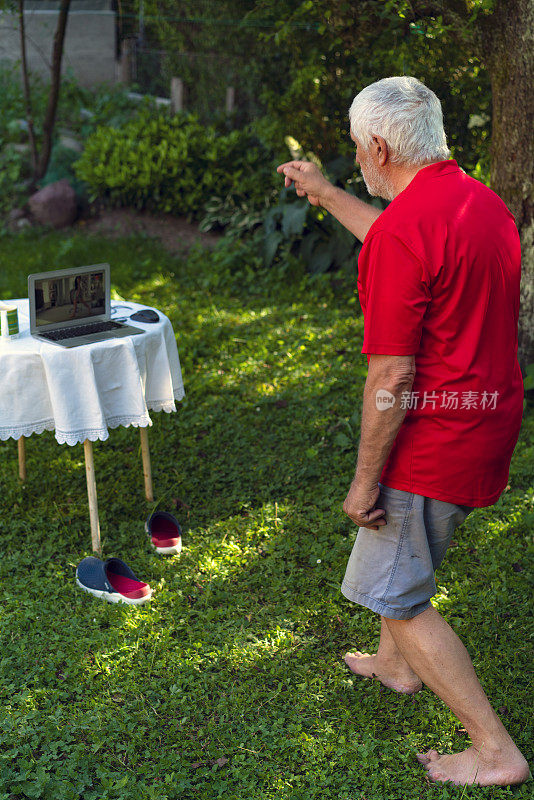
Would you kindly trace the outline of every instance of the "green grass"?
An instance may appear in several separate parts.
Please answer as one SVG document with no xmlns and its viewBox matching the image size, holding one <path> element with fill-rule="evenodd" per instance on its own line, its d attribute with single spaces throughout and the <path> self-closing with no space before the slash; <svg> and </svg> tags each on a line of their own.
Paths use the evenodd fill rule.
<svg viewBox="0 0 534 800">
<path fill-rule="evenodd" d="M 150 432 L 156 504 L 144 502 L 138 431 L 120 428 L 94 447 L 104 554 L 122 556 L 155 590 L 153 602 L 139 608 L 110 606 L 82 593 L 74 584 L 74 566 L 91 551 L 82 447 L 59 446 L 50 432 L 27 440 L 28 481 L 18 484 L 15 441 L 0 443 L 2 561 L 0 567 L 2 608 L 0 670 L 0 798 L 111 800 L 117 798 L 283 800 L 393 800 L 534 797 L 532 783 L 515 790 L 428 786 L 412 754 L 427 747 L 464 749 L 465 738 L 452 714 L 427 690 L 412 698 L 385 691 L 376 683 L 351 678 L 340 657 L 349 647 L 374 648 L 378 639 L 377 617 L 342 598 L 339 588 L 356 530 L 340 509 L 354 470 L 366 359 L 360 354 L 363 328 L 351 282 L 345 277 L 308 282 L 298 271 L 258 278 L 245 265 L 233 273 L 231 250 L 174 259 L 148 239 L 118 240 L 34 233 L 0 238 L 0 297 L 25 296 L 28 272 L 106 260 L 111 263 L 115 290 L 120 296 L 159 306 L 173 320 L 187 394 L 176 415 L 154 414 Z M 484 686 L 524 754 L 531 758 L 532 724 L 528 712 L 532 629 L 528 627 L 529 540 L 534 520 L 534 413 L 526 414 L 510 475 L 510 488 L 493 507 L 474 511 L 458 534 L 440 573 L 436 604 L 467 645 Z M 175 509 L 184 526 L 184 551 L 178 559 L 153 555 L 142 528 L 151 508 Z"/>
</svg>

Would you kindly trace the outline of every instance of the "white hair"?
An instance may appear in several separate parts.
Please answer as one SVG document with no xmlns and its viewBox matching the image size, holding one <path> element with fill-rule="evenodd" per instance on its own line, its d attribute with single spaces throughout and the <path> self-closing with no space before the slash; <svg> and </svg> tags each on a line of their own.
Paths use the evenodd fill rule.
<svg viewBox="0 0 534 800">
<path fill-rule="evenodd" d="M 354 99 L 349 110 L 350 127 L 354 136 L 366 150 L 370 146 L 373 136 L 379 135 L 386 141 L 392 163 L 422 164 L 448 159 L 450 155 L 443 126 L 441 103 L 436 95 L 416 78 L 407 76 L 396 76 L 382 79 L 364 88 Z"/>
</svg>

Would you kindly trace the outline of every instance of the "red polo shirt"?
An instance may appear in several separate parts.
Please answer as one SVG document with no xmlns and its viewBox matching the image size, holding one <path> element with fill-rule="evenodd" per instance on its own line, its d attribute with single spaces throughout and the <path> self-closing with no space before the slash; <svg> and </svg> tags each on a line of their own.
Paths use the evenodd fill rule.
<svg viewBox="0 0 534 800">
<path fill-rule="evenodd" d="M 400 400 L 407 411 L 379 481 L 388 486 L 457 504 L 483 508 L 495 503 L 507 485 L 511 458 L 520 430 L 523 408 L 523 381 L 517 357 L 520 286 L 520 243 L 513 216 L 499 197 L 481 183 L 465 174 L 453 159 L 424 166 L 378 218 L 368 232 L 358 260 L 358 291 L 364 317 L 363 354 L 415 355 L 416 373 L 413 388 Z"/>
</svg>

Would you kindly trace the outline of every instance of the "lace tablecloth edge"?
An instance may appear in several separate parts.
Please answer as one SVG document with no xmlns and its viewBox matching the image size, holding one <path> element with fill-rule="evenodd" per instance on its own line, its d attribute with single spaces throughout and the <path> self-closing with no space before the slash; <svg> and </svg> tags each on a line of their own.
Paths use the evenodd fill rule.
<svg viewBox="0 0 534 800">
<path fill-rule="evenodd" d="M 72 446 L 87 439 L 91 441 L 106 441 L 109 437 L 109 428 L 113 429 L 121 426 L 128 427 L 148 427 L 152 425 L 149 415 L 137 415 L 116 417 L 106 420 L 106 427 L 94 429 L 84 429 L 80 431 L 69 432 L 57 430 L 53 419 L 42 421 L 24 426 L 0 429 L 0 441 L 6 441 L 10 439 L 18 439 L 22 437 L 29 437 L 33 434 L 40 434 L 47 430 L 55 430 L 55 437 L 59 444 L 67 444 Z M 147 402 L 147 406 L 150 411 L 172 413 L 176 411 L 175 400 L 157 400 Z M 176 402 L 182 400 L 185 395 L 183 389 L 174 392 Z"/>
<path fill-rule="evenodd" d="M 11 438 L 16 439 L 23 437 L 30 437 L 33 433 L 40 434 L 47 430 L 54 430 L 56 426 L 53 419 L 23 426 L 19 426 L 11 428 L 0 428 L 0 441 L 5 441 Z"/>
</svg>

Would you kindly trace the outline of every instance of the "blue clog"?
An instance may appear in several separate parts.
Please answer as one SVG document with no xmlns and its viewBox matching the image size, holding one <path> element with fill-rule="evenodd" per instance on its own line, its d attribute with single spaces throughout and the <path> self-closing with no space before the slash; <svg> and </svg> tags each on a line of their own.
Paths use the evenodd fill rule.
<svg viewBox="0 0 534 800">
<path fill-rule="evenodd" d="M 113 603 L 119 602 L 136 605 L 140 605 L 151 599 L 152 591 L 148 584 L 139 580 L 125 562 L 117 558 L 110 558 L 104 562 L 94 556 L 88 556 L 81 561 L 76 570 L 76 582 L 79 587 L 97 597 Z"/>
<path fill-rule="evenodd" d="M 150 537 L 152 546 L 158 553 L 166 555 L 172 555 L 180 553 L 182 548 L 182 532 L 178 521 L 171 513 L 159 511 L 151 515 L 145 523 L 145 531 Z"/>
</svg>

